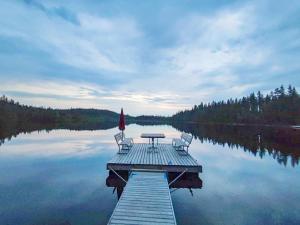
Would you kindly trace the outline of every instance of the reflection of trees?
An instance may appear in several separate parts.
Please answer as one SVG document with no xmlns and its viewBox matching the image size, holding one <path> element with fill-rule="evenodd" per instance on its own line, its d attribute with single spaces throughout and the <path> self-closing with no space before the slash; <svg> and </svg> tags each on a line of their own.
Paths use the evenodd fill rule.
<svg viewBox="0 0 300 225">
<path fill-rule="evenodd" d="M 283 127 L 270 127 L 248 126 L 214 125 L 207 125 L 180 123 L 174 123 L 171 125 L 181 131 L 192 133 L 194 137 L 200 140 L 201 142 L 206 141 L 216 144 L 224 145 L 226 144 L 231 148 L 242 148 L 246 151 L 250 152 L 256 156 L 263 158 L 266 154 L 270 155 L 281 164 L 287 165 L 290 157 L 290 162 L 292 166 L 298 165 L 300 156 L 300 129 L 294 129 Z M 30 123 L 23 123 L 17 126 L 9 127 L 0 127 L 0 145 L 4 143 L 5 140 L 9 140 L 13 137 L 15 137 L 20 133 L 29 133 L 38 130 L 67 129 L 74 130 L 104 130 L 113 128 L 117 126 L 117 122 L 85 123 L 78 123 L 74 124 L 70 123 L 64 124 L 37 124 L 28 122 Z M 139 122 L 138 125 L 160 125 L 165 124 L 161 121 L 156 122 Z M 129 123 L 134 121 L 127 121 Z"/>
<path fill-rule="evenodd" d="M 99 123 L 80 123 L 74 124 L 70 123 L 64 124 L 50 124 L 28 123 L 24 123 L 20 124 L 17 126 L 5 127 L 1 127 L 0 130 L 0 145 L 4 143 L 6 139 L 7 141 L 11 140 L 11 138 L 16 137 L 18 134 L 23 133 L 30 133 L 34 131 L 39 131 L 44 130 L 49 131 L 54 129 L 58 129 L 81 130 L 104 130 L 113 128 L 117 126 L 117 122 L 103 122 Z"/>
<path fill-rule="evenodd" d="M 220 144 L 224 146 L 226 144 L 231 148 L 242 148 L 246 151 L 250 152 L 254 155 L 262 158 L 267 154 L 272 156 L 279 164 L 287 165 L 290 157 L 290 162 L 293 167 L 299 164 L 300 152 L 300 130 L 282 127 L 275 127 L 243 126 L 217 125 L 205 125 L 185 124 L 181 124 L 171 124 L 176 128 L 181 131 L 192 133 L 194 137 L 200 140 L 201 142 L 206 141 L 216 144 Z"/>
<path fill-rule="evenodd" d="M 5 127 L 3 124 L 0 124 L 0 145 L 4 143 L 6 139 L 7 141 L 14 137 L 21 133 L 30 133 L 34 131 L 48 130 L 49 131 L 54 129 L 58 129 L 81 130 L 105 130 L 113 128 L 119 126 L 117 121 L 87 122 L 76 122 L 78 123 L 64 122 L 59 124 L 55 123 L 34 123 L 29 121 L 24 121 L 21 123 L 15 124 L 9 123 L 5 123 Z M 127 125 L 134 123 L 144 126 L 147 125 L 158 125 L 167 124 L 160 121 L 136 121 L 132 119 L 127 120 Z"/>
</svg>

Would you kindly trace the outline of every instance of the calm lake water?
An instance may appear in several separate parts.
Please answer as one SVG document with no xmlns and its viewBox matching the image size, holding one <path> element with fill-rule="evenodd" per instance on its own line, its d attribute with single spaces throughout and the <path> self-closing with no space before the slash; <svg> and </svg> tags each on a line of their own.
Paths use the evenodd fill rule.
<svg viewBox="0 0 300 225">
<path fill-rule="evenodd" d="M 192 133 L 195 137 L 190 148 L 190 153 L 203 167 L 203 173 L 199 175 L 203 182 L 203 187 L 199 189 L 179 189 L 172 191 L 172 198 L 178 224 L 216 224 L 220 225 L 273 224 L 300 224 L 300 168 L 298 164 L 300 155 L 299 132 L 294 130 L 286 131 L 275 131 L 272 127 L 270 132 L 263 129 L 239 127 L 229 128 L 220 127 L 216 128 L 185 126 L 176 126 L 179 130 L 168 125 L 150 126 L 142 126 L 133 124 L 126 127 L 126 135 L 134 138 L 135 142 L 144 142 L 139 137 L 142 132 L 162 132 L 168 137 L 161 142 L 170 143 L 172 138 L 180 136 L 181 129 Z M 116 127 L 104 130 L 84 131 L 58 130 L 34 132 L 27 134 L 20 134 L 10 140 L 6 140 L 0 147 L 0 225 L 87 225 L 106 224 L 118 200 L 117 194 L 114 188 L 105 186 L 108 175 L 106 168 L 106 163 L 118 151 L 113 136 L 118 131 Z"/>
</svg>

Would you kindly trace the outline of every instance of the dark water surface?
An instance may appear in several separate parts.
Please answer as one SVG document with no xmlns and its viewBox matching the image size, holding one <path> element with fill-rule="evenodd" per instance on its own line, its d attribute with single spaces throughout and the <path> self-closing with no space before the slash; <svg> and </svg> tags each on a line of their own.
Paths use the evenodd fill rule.
<svg viewBox="0 0 300 225">
<path fill-rule="evenodd" d="M 299 165 L 300 147 L 300 130 L 250 127 L 176 125 L 142 126 L 133 124 L 126 127 L 126 136 L 132 136 L 136 142 L 144 142 L 139 137 L 142 132 L 162 132 L 168 137 L 161 142 L 170 143 L 172 138 L 180 135 L 179 129 L 191 133 L 195 136 L 190 148 L 190 153 L 203 167 L 203 173 L 199 175 L 203 182 L 203 189 L 173 189 L 171 194 L 178 224 L 234 224 L 238 225 L 251 224 L 300 224 L 300 169 Z M 117 127 L 105 130 L 83 131 L 58 130 L 35 132 L 27 134 L 20 134 L 9 141 L 7 139 L 0 147 L 0 225 L 91 225 L 106 224 L 117 202 L 117 191 L 112 187 L 107 187 L 106 182 L 108 175 L 106 168 L 106 162 L 118 151 L 112 135 L 118 132 Z"/>
</svg>

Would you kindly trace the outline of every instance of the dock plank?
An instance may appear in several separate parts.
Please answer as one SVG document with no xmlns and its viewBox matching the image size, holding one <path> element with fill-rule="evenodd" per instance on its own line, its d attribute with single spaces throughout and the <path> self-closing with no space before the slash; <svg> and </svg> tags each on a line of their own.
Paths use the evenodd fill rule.
<svg viewBox="0 0 300 225">
<path fill-rule="evenodd" d="M 127 184 L 108 223 L 109 225 L 116 224 L 136 224 L 143 225 L 158 224 L 176 225 L 176 221 L 166 174 L 165 172 L 148 172 L 132 171 Z"/>
</svg>

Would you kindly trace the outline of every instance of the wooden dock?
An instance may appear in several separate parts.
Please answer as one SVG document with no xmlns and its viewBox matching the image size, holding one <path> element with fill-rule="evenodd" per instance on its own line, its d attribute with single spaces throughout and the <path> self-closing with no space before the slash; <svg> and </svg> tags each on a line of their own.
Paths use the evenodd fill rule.
<svg viewBox="0 0 300 225">
<path fill-rule="evenodd" d="M 162 225 L 176 225 L 176 221 L 171 198 L 169 188 L 166 172 L 144 172 L 132 171 L 129 177 L 129 179 L 120 198 L 114 211 L 108 223 L 112 225 L 115 224 L 148 225 L 155 225 L 153 224 Z"/>
<path fill-rule="evenodd" d="M 124 154 L 116 154 L 107 164 L 107 169 L 110 170 L 120 171 L 124 170 L 129 171 L 133 169 L 141 169 L 160 170 L 170 172 L 181 172 L 185 171 L 189 173 L 197 173 L 202 172 L 202 166 L 198 164 L 196 160 L 189 154 L 184 151 L 176 151 L 171 144 L 158 144 L 156 150 L 149 151 L 149 144 L 134 144 L 132 148 L 128 152 L 128 150 L 123 151 Z"/>
<path fill-rule="evenodd" d="M 157 144 L 155 149 L 149 149 L 150 144 L 134 144 L 130 150 L 123 150 L 112 158 L 107 164 L 107 168 L 111 174 L 115 174 L 123 184 L 126 184 L 122 193 L 115 209 L 110 219 L 108 224 L 155 225 L 153 224 L 164 225 L 162 224 L 171 225 L 176 223 L 169 187 L 184 186 L 185 182 L 177 180 L 189 174 L 194 178 L 198 178 L 198 173 L 202 172 L 202 168 L 192 156 L 185 151 L 178 151 L 170 144 Z M 196 184 L 188 182 L 188 187 L 202 187 L 202 181 L 199 179 Z"/>
</svg>

